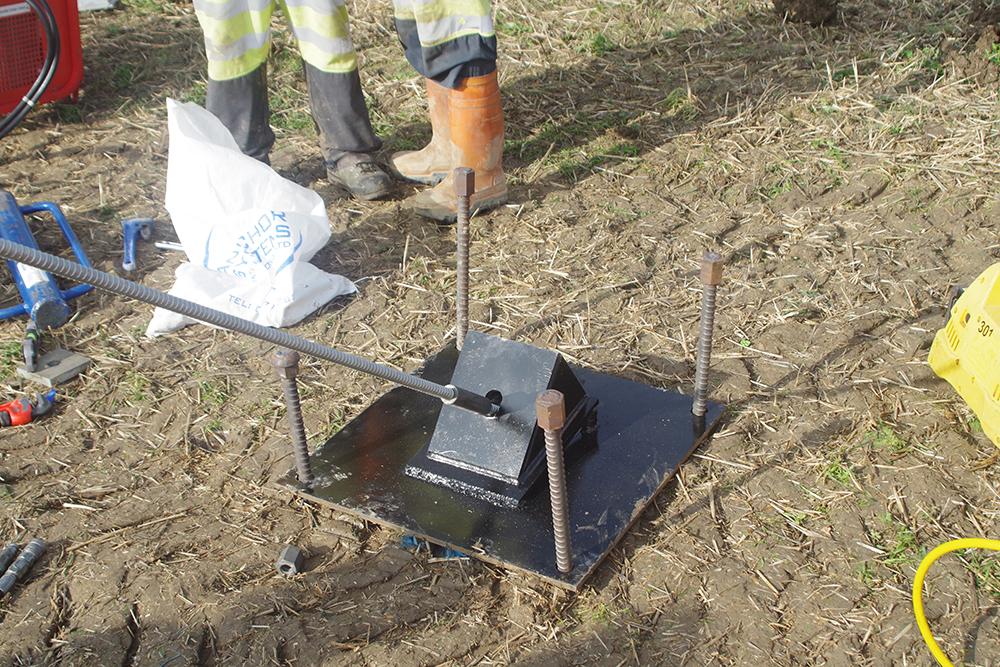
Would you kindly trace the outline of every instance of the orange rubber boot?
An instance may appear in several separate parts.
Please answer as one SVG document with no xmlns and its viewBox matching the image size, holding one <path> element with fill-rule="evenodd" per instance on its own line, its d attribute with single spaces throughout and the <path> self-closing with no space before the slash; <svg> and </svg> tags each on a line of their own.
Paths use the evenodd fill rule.
<svg viewBox="0 0 1000 667">
<path fill-rule="evenodd" d="M 475 212 L 494 208 L 506 202 L 508 191 L 502 167 L 502 157 L 504 138 L 504 123 L 497 74 L 494 72 L 486 76 L 466 78 L 460 82 L 458 89 L 448 90 L 451 161 L 446 178 L 433 188 L 417 194 L 405 203 L 419 215 L 443 222 L 454 222 L 457 214 L 452 172 L 455 167 L 469 167 L 475 171 L 475 192 L 470 201 L 470 211 Z"/>
<path fill-rule="evenodd" d="M 405 180 L 431 185 L 437 184 L 447 176 L 451 169 L 451 150 L 449 119 L 449 89 L 429 79 L 425 79 L 429 114 L 432 130 L 432 137 L 428 145 L 419 151 L 406 151 L 394 153 L 390 160 L 391 169 L 396 175 Z"/>
</svg>

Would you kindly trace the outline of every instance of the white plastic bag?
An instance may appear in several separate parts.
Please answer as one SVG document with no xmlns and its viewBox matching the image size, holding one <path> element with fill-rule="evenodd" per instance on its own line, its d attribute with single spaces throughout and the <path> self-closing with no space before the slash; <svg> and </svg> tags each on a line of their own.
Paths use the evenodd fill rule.
<svg viewBox="0 0 1000 667">
<path fill-rule="evenodd" d="M 190 263 L 179 266 L 171 294 L 268 326 L 281 327 L 293 325 L 336 296 L 356 292 L 355 284 L 341 276 L 326 273 L 308 262 L 330 239 L 330 226 L 323 201 L 316 193 L 283 178 L 266 165 L 241 153 L 230 133 L 214 115 L 196 104 L 168 100 L 169 154 L 165 205 Z M 157 308 L 146 332 L 152 337 L 177 329 L 195 321 Z"/>
</svg>

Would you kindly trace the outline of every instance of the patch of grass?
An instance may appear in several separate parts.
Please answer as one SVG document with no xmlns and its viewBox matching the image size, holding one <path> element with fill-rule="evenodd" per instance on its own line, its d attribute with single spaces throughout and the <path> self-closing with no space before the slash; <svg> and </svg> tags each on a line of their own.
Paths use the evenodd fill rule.
<svg viewBox="0 0 1000 667">
<path fill-rule="evenodd" d="M 864 561 L 858 569 L 858 576 L 860 581 L 869 589 L 873 588 L 877 580 L 877 575 L 875 569 L 869 561 Z"/>
<path fill-rule="evenodd" d="M 203 80 L 198 80 L 193 83 L 179 95 L 181 101 L 186 102 L 192 102 L 204 106 L 207 92 L 207 83 Z"/>
<path fill-rule="evenodd" d="M 987 52 L 986 57 L 988 61 L 996 66 L 1000 67 L 1000 42 L 992 44 L 990 48 Z"/>
<path fill-rule="evenodd" d="M 995 555 L 974 549 L 960 551 L 959 553 L 965 555 L 966 561 L 965 568 L 975 576 L 977 588 L 985 592 L 993 598 L 995 602 L 1000 602 L 1000 559 Z"/>
<path fill-rule="evenodd" d="M 145 400 L 148 396 L 151 384 L 147 377 L 136 371 L 132 370 L 126 372 L 124 386 L 128 399 L 134 402 L 140 402 Z"/>
<path fill-rule="evenodd" d="M 200 401 L 219 407 L 225 404 L 229 397 L 228 392 L 226 387 L 216 382 L 207 380 L 198 381 L 199 397 Z"/>
<path fill-rule="evenodd" d="M 130 87 L 136 81 L 136 72 L 133 66 L 127 63 L 121 63 L 116 65 L 112 73 L 111 80 L 112 86 L 117 90 L 123 90 Z"/>
<path fill-rule="evenodd" d="M 598 32 L 592 36 L 590 40 L 587 44 L 585 50 L 598 57 L 601 57 L 617 49 L 617 45 L 612 42 L 604 33 Z"/>
<path fill-rule="evenodd" d="M 221 419 L 214 418 L 211 419 L 205 424 L 204 429 L 206 433 L 213 433 L 221 431 L 224 429 L 224 425 Z"/>
<path fill-rule="evenodd" d="M 831 461 L 824 467 L 823 476 L 829 480 L 845 486 L 850 486 L 852 478 L 852 474 L 849 468 L 839 461 Z"/>
<path fill-rule="evenodd" d="M 983 433 L 983 429 L 982 424 L 979 418 L 974 416 L 969 416 L 967 419 L 967 425 L 970 432 L 975 433 Z"/>
<path fill-rule="evenodd" d="M 943 61 L 941 51 L 936 47 L 925 47 L 917 49 L 908 49 L 902 52 L 902 57 L 907 60 L 919 60 L 921 69 L 931 72 L 937 75 L 943 73 L 944 69 Z"/>
<path fill-rule="evenodd" d="M 904 453 L 910 449 L 910 445 L 908 441 L 896 434 L 890 425 L 883 423 L 879 423 L 875 429 L 865 434 L 865 440 L 876 448 L 887 450 L 894 454 L 900 454 Z"/>
<path fill-rule="evenodd" d="M 17 341 L 11 341 L 0 344 L 0 378 L 5 378 L 12 374 L 23 359 L 23 353 L 21 343 Z"/>
<path fill-rule="evenodd" d="M 499 32 L 511 36 L 518 36 L 527 34 L 531 32 L 530 26 L 526 23 L 518 21 L 500 21 L 497 26 Z"/>
<path fill-rule="evenodd" d="M 912 564 L 916 562 L 918 553 L 916 536 L 910 528 L 896 519 L 891 513 L 887 512 L 880 516 L 880 522 L 884 529 L 875 533 L 885 554 L 881 562 L 891 568 Z"/>
<path fill-rule="evenodd" d="M 842 169 L 846 169 L 850 166 L 845 152 L 833 141 L 826 139 L 819 139 L 811 142 L 812 148 L 823 150 L 825 156 L 836 163 Z"/>
<path fill-rule="evenodd" d="M 698 112 L 697 107 L 685 88 L 677 87 L 670 91 L 664 99 L 656 103 L 656 107 L 666 114 L 681 118 L 686 120 L 690 120 L 697 116 Z"/>
</svg>

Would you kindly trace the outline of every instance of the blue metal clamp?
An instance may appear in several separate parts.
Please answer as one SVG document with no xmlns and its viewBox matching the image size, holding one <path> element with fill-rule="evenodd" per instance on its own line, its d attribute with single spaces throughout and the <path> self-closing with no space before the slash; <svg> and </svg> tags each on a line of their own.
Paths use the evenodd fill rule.
<svg viewBox="0 0 1000 667">
<path fill-rule="evenodd" d="M 27 314 L 41 330 L 60 326 L 68 320 L 70 312 L 67 302 L 91 291 L 93 287 L 89 285 L 77 285 L 62 291 L 51 275 L 41 270 L 11 261 L 6 262 L 23 302 L 19 305 L 0 309 L 0 321 Z M 36 249 L 40 249 L 23 216 L 39 213 L 48 213 L 54 218 L 62 233 L 80 264 L 87 267 L 91 265 L 78 239 L 58 205 L 51 202 L 40 202 L 20 207 L 13 196 L 7 191 L 0 189 L 0 238 Z"/>
</svg>

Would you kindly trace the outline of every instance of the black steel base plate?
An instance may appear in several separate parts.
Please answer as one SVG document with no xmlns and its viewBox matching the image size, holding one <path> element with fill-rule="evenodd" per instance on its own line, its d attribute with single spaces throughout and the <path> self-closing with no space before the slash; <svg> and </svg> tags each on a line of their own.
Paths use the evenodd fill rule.
<svg viewBox="0 0 1000 667">
<path fill-rule="evenodd" d="M 440 400 L 398 387 L 386 393 L 314 452 L 310 460 L 316 480 L 311 491 L 301 489 L 292 471 L 280 484 L 305 497 L 370 521 L 389 526 L 498 565 L 537 575 L 561 587 L 578 590 L 695 448 L 715 429 L 725 408 L 712 402 L 702 430 L 691 417 L 691 397 L 574 366 L 574 371 L 588 394 L 599 401 L 597 443 L 568 461 L 567 477 L 574 570 L 565 576 L 556 569 L 548 485 L 540 482 L 518 507 L 504 507 L 405 474 L 408 462 L 430 442 L 442 404 Z M 418 374 L 439 383 L 449 383 L 458 355 L 452 344 L 428 360 Z"/>
</svg>

